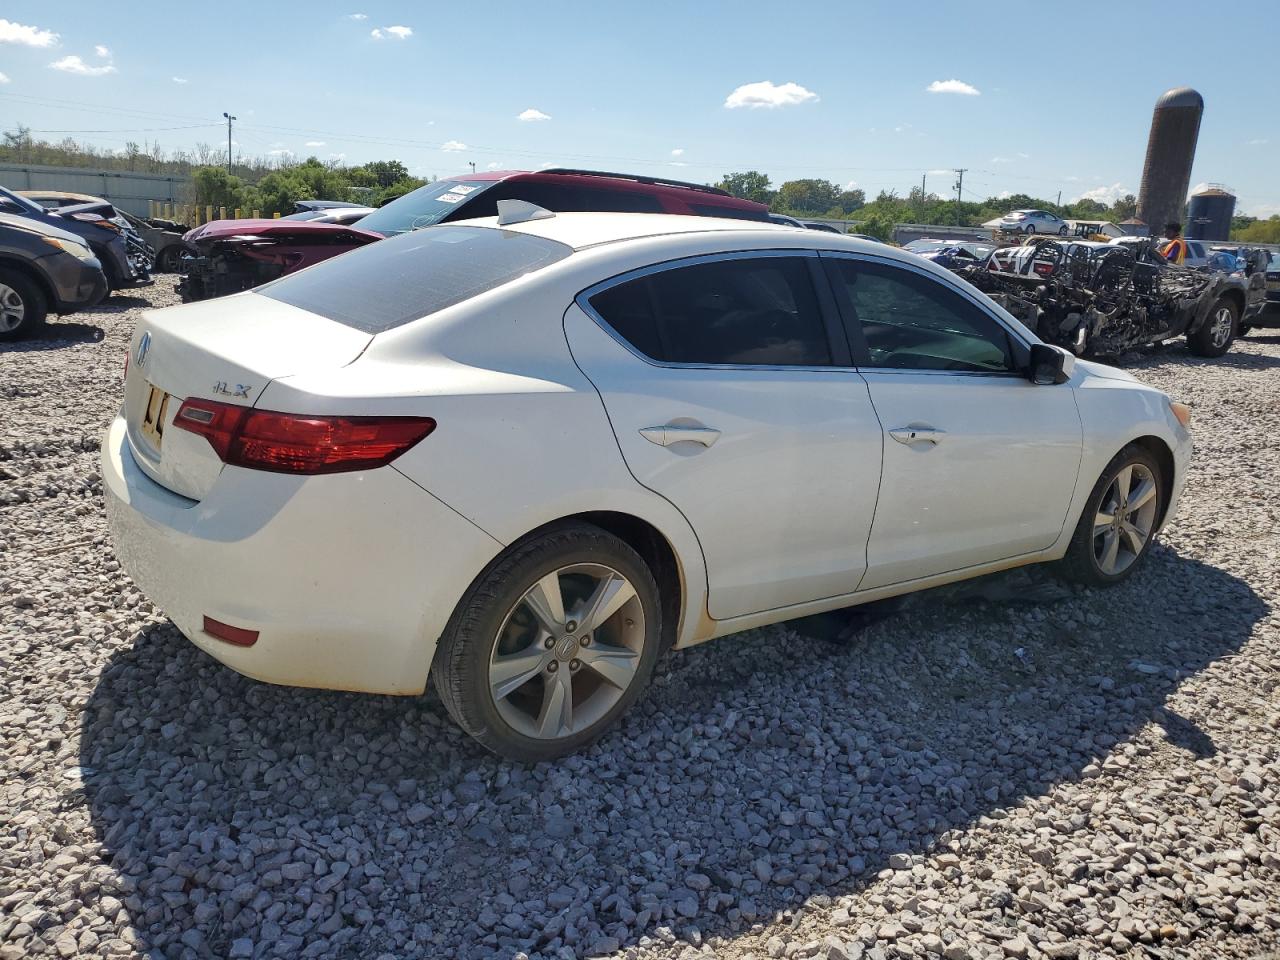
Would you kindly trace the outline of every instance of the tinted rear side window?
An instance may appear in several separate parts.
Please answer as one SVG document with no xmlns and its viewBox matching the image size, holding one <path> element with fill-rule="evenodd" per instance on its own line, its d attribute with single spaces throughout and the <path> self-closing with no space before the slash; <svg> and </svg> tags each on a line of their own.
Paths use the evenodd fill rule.
<svg viewBox="0 0 1280 960">
<path fill-rule="evenodd" d="M 501 182 L 476 196 L 447 218 L 451 220 L 476 218 L 497 215 L 496 202 L 503 199 L 517 199 L 526 201 L 557 213 L 570 212 L 608 212 L 661 213 L 664 209 L 656 196 L 642 192 L 591 186 L 580 183 L 547 183 L 513 178 Z"/>
<path fill-rule="evenodd" d="M 695 215 L 703 216 L 769 222 L 768 210 L 758 212 L 750 209 L 702 203 L 690 203 L 690 209 Z"/>
<path fill-rule="evenodd" d="M 512 231 L 463 226 L 437 226 L 416 231 L 374 243 L 259 287 L 255 292 L 371 334 L 379 333 L 462 302 L 568 257 L 573 250 L 564 244 Z"/>
<path fill-rule="evenodd" d="M 642 354 L 659 361 L 681 363 L 786 366 L 830 365 L 832 360 L 823 320 L 804 259 L 793 256 L 720 260 L 671 269 L 614 286 L 591 297 L 590 304 L 616 332 Z"/>
</svg>

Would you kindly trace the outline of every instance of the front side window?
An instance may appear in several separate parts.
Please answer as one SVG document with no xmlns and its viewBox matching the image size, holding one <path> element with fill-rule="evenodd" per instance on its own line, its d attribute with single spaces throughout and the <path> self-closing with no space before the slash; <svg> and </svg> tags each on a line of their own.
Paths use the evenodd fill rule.
<svg viewBox="0 0 1280 960">
<path fill-rule="evenodd" d="M 592 307 L 624 339 L 643 355 L 660 362 L 781 366 L 825 366 L 833 362 L 822 316 L 804 257 L 765 257 L 718 260 L 670 269 L 613 286 L 589 298 Z"/>
<path fill-rule="evenodd" d="M 869 356 L 869 366 L 878 368 L 988 372 L 1010 372 L 1016 370 L 1007 333 L 994 319 L 938 281 L 902 268 L 845 259 L 833 259 L 838 294 L 851 323 L 857 324 Z M 855 343 L 859 331 L 850 331 Z"/>
</svg>

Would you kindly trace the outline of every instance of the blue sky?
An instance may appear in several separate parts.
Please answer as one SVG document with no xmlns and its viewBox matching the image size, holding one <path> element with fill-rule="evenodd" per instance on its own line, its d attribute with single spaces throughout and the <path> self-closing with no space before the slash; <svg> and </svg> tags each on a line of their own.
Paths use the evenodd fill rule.
<svg viewBox="0 0 1280 960">
<path fill-rule="evenodd" d="M 733 170 L 760 169 L 775 181 L 811 176 L 904 194 L 926 174 L 930 191 L 951 196 L 954 167 L 966 167 L 965 196 L 1023 192 L 1049 199 L 1137 192 L 1152 106 L 1172 86 L 1194 85 L 1207 101 L 1192 182 L 1217 181 L 1236 189 L 1241 213 L 1280 214 L 1280 124 L 1266 58 L 1242 36 L 1238 55 L 1193 54 L 1206 13 L 1202 2 L 1029 4 L 1018 5 L 865 3 L 560 2 L 467 4 L 224 2 L 196 8 L 161 4 L 8 0 L 0 25 L 0 126 L 27 125 L 54 140 L 66 135 L 114 148 L 146 137 L 170 149 L 225 144 L 224 109 L 236 115 L 237 148 L 248 154 L 364 160 L 397 157 L 419 176 L 442 176 L 477 168 L 595 167 L 707 181 Z"/>
</svg>

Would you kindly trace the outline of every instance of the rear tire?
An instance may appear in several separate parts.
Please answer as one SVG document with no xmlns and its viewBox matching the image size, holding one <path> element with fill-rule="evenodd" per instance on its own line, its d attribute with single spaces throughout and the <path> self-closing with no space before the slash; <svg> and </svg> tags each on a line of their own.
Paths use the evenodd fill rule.
<svg viewBox="0 0 1280 960">
<path fill-rule="evenodd" d="M 13 341 L 32 336 L 44 323 L 47 313 L 47 305 L 43 294 L 32 280 L 23 274 L 10 269 L 0 269 L 0 341 Z"/>
<path fill-rule="evenodd" d="M 1056 564 L 1056 572 L 1065 579 L 1092 586 L 1112 586 L 1125 580 L 1137 570 L 1148 553 L 1164 508 L 1164 480 L 1160 466 L 1152 454 L 1140 445 L 1130 444 L 1120 451 L 1107 466 L 1090 494 L 1064 558 Z"/>
<path fill-rule="evenodd" d="M 451 717 L 465 731 L 494 753 L 517 762 L 532 763 L 556 758 L 579 750 L 602 735 L 638 698 L 649 680 L 660 649 L 662 632 L 660 595 L 654 576 L 641 557 L 619 538 L 584 522 L 559 526 L 513 546 L 480 576 L 460 602 L 440 640 L 431 670 L 434 686 Z"/>
<path fill-rule="evenodd" d="M 1059 229 L 1058 234 L 1061 236 L 1067 236 L 1068 230 L 1065 225 Z"/>
<path fill-rule="evenodd" d="M 1228 351 L 1237 334 L 1239 318 L 1239 310 L 1235 303 L 1229 299 L 1224 298 L 1215 303 L 1204 323 L 1193 333 L 1187 335 L 1188 346 L 1192 353 L 1204 357 L 1220 357 Z"/>
<path fill-rule="evenodd" d="M 1032 224 L 1028 224 L 1025 228 L 1025 233 L 1029 235 L 1037 233 L 1035 226 Z"/>
<path fill-rule="evenodd" d="M 162 249 L 157 257 L 156 267 L 159 272 L 174 273 L 179 272 L 183 247 L 180 243 L 174 243 Z"/>
</svg>

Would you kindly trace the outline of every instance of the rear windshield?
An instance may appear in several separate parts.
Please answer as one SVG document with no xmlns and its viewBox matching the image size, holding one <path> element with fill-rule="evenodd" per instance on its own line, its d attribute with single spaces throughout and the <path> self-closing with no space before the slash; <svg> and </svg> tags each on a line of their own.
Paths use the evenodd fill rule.
<svg viewBox="0 0 1280 960">
<path fill-rule="evenodd" d="M 361 228 L 391 236 L 438 223 L 477 192 L 493 186 L 496 181 L 482 181 L 440 180 L 404 195 L 369 214 L 361 224 Z"/>
<path fill-rule="evenodd" d="M 258 287 L 255 292 L 371 334 L 380 333 L 464 301 L 566 258 L 573 250 L 564 244 L 527 234 L 482 227 L 445 225 L 421 230 L 373 243 Z"/>
</svg>

